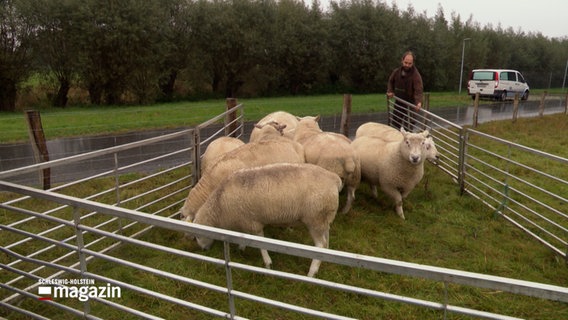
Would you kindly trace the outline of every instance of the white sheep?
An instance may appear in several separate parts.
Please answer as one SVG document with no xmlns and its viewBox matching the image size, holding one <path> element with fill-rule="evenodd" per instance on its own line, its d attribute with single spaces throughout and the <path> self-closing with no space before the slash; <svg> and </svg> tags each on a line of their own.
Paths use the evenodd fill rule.
<svg viewBox="0 0 568 320">
<path fill-rule="evenodd" d="M 378 137 L 384 140 L 391 141 L 399 141 L 403 139 L 402 133 L 398 130 L 394 128 L 384 124 L 373 122 L 367 122 L 358 127 L 356 131 L 355 139 L 359 137 L 365 136 L 369 136 Z M 439 154 L 432 136 L 430 134 L 423 145 L 426 150 L 426 159 L 427 159 L 435 163 L 439 158 Z"/>
<path fill-rule="evenodd" d="M 281 124 L 276 121 L 272 120 L 261 124 L 254 124 L 255 135 L 254 142 L 266 139 L 276 138 L 284 136 L 284 131 L 287 126 L 286 124 Z"/>
<path fill-rule="evenodd" d="M 306 225 L 316 247 L 329 248 L 329 229 L 336 215 L 339 204 L 339 195 L 342 185 L 340 178 L 336 175 L 318 166 L 307 164 L 273 164 L 260 167 L 239 170 L 230 176 L 219 185 L 195 215 L 194 223 L 236 231 L 260 236 L 264 236 L 263 230 L 266 225 L 287 226 L 292 226 L 300 222 Z M 212 239 L 196 237 L 199 246 L 204 249 L 208 249 L 213 243 Z M 321 261 L 314 259 L 311 264 L 308 275 L 312 278 L 318 271 Z M 260 249 L 266 267 L 270 268 L 273 263 L 266 249 Z"/>
<path fill-rule="evenodd" d="M 274 121 L 282 125 L 285 125 L 285 129 L 282 134 L 289 139 L 293 139 L 296 126 L 297 126 L 298 120 L 296 116 L 284 111 L 277 111 L 267 115 L 257 122 L 258 125 L 263 125 L 271 121 Z M 248 142 L 254 142 L 259 140 L 262 136 L 259 132 L 259 130 L 256 126 L 252 131 Z"/>
<path fill-rule="evenodd" d="M 219 157 L 214 165 L 208 169 L 198 182 L 190 191 L 180 211 L 180 218 L 191 217 L 191 219 L 217 185 L 234 172 L 240 169 L 253 167 L 276 163 L 305 163 L 304 149 L 302 145 L 286 138 L 281 137 L 272 139 L 248 143 L 241 146 Z"/>
<path fill-rule="evenodd" d="M 336 174 L 340 177 L 347 188 L 347 200 L 341 212 L 346 213 L 349 211 L 355 198 L 355 192 L 360 183 L 361 175 L 361 170 L 360 161 L 348 138 L 340 134 L 329 132 L 324 132 L 320 129 L 318 124 L 319 116 L 315 117 L 310 116 L 301 118 L 296 128 L 295 140 L 301 143 L 304 147 L 306 162 L 318 165 Z"/>
<path fill-rule="evenodd" d="M 224 136 L 216 139 L 211 142 L 207 147 L 201 159 L 201 170 L 202 174 L 207 171 L 214 165 L 219 157 L 245 144 L 242 140 L 232 137 Z"/>
<path fill-rule="evenodd" d="M 402 206 L 403 201 L 419 182 L 422 178 L 424 173 L 424 162 L 426 150 L 423 145 L 429 132 L 425 131 L 421 133 L 410 133 L 401 128 L 401 132 L 403 136 L 403 140 L 389 142 L 377 137 L 363 136 L 355 139 L 352 144 L 360 158 L 361 162 L 361 174 L 362 180 L 366 181 L 373 187 L 375 192 L 377 185 L 390 197 L 394 200 L 397 214 L 403 219 L 405 219 Z"/>
</svg>

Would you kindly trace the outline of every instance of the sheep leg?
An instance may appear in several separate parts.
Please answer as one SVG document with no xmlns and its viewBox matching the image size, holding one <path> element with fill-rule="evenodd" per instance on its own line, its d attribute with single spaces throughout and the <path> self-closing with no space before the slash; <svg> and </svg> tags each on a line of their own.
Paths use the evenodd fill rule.
<svg viewBox="0 0 568 320">
<path fill-rule="evenodd" d="M 402 205 L 403 205 L 403 198 L 401 192 L 402 191 L 397 188 L 391 188 L 386 187 L 382 188 L 384 192 L 394 200 L 395 204 L 395 209 L 398 216 L 405 220 L 405 218 Z"/>
<path fill-rule="evenodd" d="M 401 200 L 396 203 L 396 213 L 404 220 L 405 220 L 405 216 L 404 216 L 402 204 L 403 204 Z"/>
<path fill-rule="evenodd" d="M 352 186 L 348 186 L 347 191 L 347 200 L 345 205 L 341 212 L 343 213 L 341 214 L 346 214 L 351 208 L 353 201 L 355 198 L 355 188 Z"/>
<path fill-rule="evenodd" d="M 325 230 L 317 229 L 310 229 L 310 233 L 314 241 L 315 246 L 322 248 L 328 248 L 329 242 L 329 225 Z M 308 273 L 308 277 L 314 277 L 317 273 L 321 264 L 321 260 L 313 259 L 311 263 L 310 268 Z"/>
<path fill-rule="evenodd" d="M 378 199 L 378 193 L 377 186 L 375 185 L 371 185 L 371 189 L 373 197 L 376 199 Z"/>
<path fill-rule="evenodd" d="M 265 249 L 260 249 L 261 253 L 265 266 L 267 269 L 271 269 L 272 261 L 269 255 L 267 250 Z"/>
<path fill-rule="evenodd" d="M 260 249 L 261 254 L 266 268 L 269 269 L 271 269 L 272 261 L 266 249 Z M 262 229 L 261 231 L 256 234 L 259 236 L 264 237 L 264 234 Z"/>
</svg>

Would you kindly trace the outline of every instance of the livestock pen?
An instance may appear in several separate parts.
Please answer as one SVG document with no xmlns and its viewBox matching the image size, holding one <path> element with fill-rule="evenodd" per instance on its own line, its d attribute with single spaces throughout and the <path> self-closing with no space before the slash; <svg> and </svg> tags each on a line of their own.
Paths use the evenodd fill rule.
<svg viewBox="0 0 568 320">
<path fill-rule="evenodd" d="M 506 306 L 518 299 L 534 301 L 539 316 L 563 316 L 567 314 L 568 290 L 563 283 L 549 284 L 384 258 L 374 254 L 343 250 L 323 249 L 303 244 L 227 231 L 190 224 L 177 220 L 177 213 L 190 188 L 198 178 L 200 149 L 217 136 L 231 134 L 242 137 L 244 131 L 243 106 L 239 106 L 198 126 L 165 135 L 0 173 L 1 284 L 1 315 L 13 319 L 36 318 L 176 318 L 264 318 L 268 313 L 282 319 L 309 316 L 328 319 L 371 318 L 387 309 L 387 316 L 410 318 L 471 317 L 498 319 L 514 319 L 516 310 L 509 307 L 494 309 L 483 300 L 484 296 L 502 295 Z M 547 155 L 453 124 L 426 110 L 416 116 L 423 119 L 419 125 L 430 128 L 443 156 L 432 170 L 441 170 L 454 180 L 456 188 L 495 208 L 496 213 L 513 221 L 512 216 L 539 217 L 529 224 L 537 229 L 523 228 L 532 233 L 543 232 L 554 240 L 539 236 L 548 247 L 559 248 L 566 242 L 565 193 L 547 189 L 544 193 L 552 202 L 535 192 L 533 185 L 546 179 L 558 190 L 566 190 L 566 178 L 547 171 L 566 165 L 566 159 Z M 83 170 L 83 176 L 60 182 L 48 191 L 9 181 L 19 175 L 33 173 L 48 167 L 62 167 L 105 168 L 97 171 Z M 515 164 L 510 158 L 516 147 L 551 161 L 543 168 L 510 171 L 500 169 L 491 158 L 496 156 L 510 168 Z M 285 259 L 293 261 L 286 268 L 264 269 L 258 263 L 258 252 L 236 252 L 230 244 L 264 249 L 280 254 L 275 260 Z M 187 248 L 189 241 L 183 238 L 184 232 L 220 240 L 223 245 L 209 253 Z M 323 269 L 329 268 L 331 273 L 315 279 L 303 276 L 312 257 L 324 261 Z M 324 305 L 300 304 L 297 295 L 327 296 L 329 303 Z M 355 217 L 340 217 L 338 223 L 351 223 L 348 218 L 356 218 L 365 224 L 380 223 L 380 219 L 360 215 Z M 90 279 L 91 291 L 76 291 L 81 279 Z M 112 297 L 92 287 L 119 288 Z M 506 149 L 486 147 L 486 140 L 506 144 Z M 435 292 L 436 299 L 427 299 L 417 288 Z M 261 296 L 253 284 L 274 289 Z M 330 248 L 339 241 L 340 235 L 333 233 Z M 132 153 L 144 155 L 145 159 L 132 161 Z M 344 305 L 361 303 L 355 312 Z M 227 114 L 238 114 L 230 121 L 223 121 Z M 564 259 L 566 254 L 564 250 L 552 250 Z M 151 152 L 144 151 L 157 143 L 160 147 Z M 237 122 L 237 129 L 224 130 Z M 416 309 L 403 309 L 404 305 L 416 306 Z M 472 295 L 472 301 L 462 297 Z"/>
</svg>

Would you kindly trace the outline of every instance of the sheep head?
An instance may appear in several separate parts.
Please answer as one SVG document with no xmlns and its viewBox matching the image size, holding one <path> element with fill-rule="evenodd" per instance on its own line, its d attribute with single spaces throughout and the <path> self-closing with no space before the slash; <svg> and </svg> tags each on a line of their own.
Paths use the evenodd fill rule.
<svg viewBox="0 0 568 320">
<path fill-rule="evenodd" d="M 403 135 L 403 140 L 401 143 L 401 152 L 404 158 L 408 160 L 412 165 L 418 165 L 422 163 L 425 158 L 426 151 L 425 142 L 429 134 L 428 130 L 424 131 L 420 133 L 415 133 L 407 132 L 401 127 L 401 132 Z"/>
<path fill-rule="evenodd" d="M 275 130 L 282 136 L 284 135 L 284 129 L 285 129 L 287 125 L 285 124 L 281 124 L 276 121 L 272 120 L 263 124 L 255 124 L 255 127 L 261 130 L 273 130 L 271 129 L 263 129 L 266 128 L 272 128 Z"/>
</svg>

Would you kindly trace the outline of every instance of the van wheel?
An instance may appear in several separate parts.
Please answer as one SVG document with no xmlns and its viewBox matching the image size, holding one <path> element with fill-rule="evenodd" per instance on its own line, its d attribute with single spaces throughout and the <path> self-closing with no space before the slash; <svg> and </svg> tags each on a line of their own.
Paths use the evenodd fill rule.
<svg viewBox="0 0 568 320">
<path fill-rule="evenodd" d="M 501 101 L 505 101 L 507 97 L 507 93 L 504 89 L 504 92 L 503 90 L 499 97 Z"/>
<path fill-rule="evenodd" d="M 528 100 L 529 94 L 529 92 L 527 91 L 525 91 L 522 96 L 521 99 L 522 100 Z"/>
</svg>

